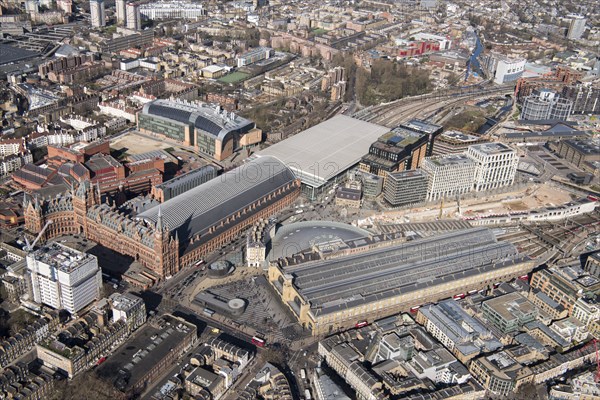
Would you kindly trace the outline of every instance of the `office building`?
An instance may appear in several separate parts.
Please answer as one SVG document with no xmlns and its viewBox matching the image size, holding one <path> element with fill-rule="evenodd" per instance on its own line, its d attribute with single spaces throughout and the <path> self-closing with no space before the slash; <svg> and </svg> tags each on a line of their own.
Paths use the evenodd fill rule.
<svg viewBox="0 0 600 400">
<path fill-rule="evenodd" d="M 142 25 L 141 20 L 140 5 L 135 2 L 131 2 L 126 4 L 126 28 L 134 30 L 141 30 Z"/>
<path fill-rule="evenodd" d="M 350 397 L 346 396 L 342 389 L 327 375 L 321 372 L 320 368 L 315 369 L 311 380 L 314 388 L 314 394 L 316 400 L 351 400 Z"/>
<path fill-rule="evenodd" d="M 502 54 L 493 52 L 481 57 L 482 65 L 497 84 L 502 84 L 518 80 L 522 75 L 525 69 L 526 59 L 516 59 L 510 58 Z"/>
<path fill-rule="evenodd" d="M 126 23 L 127 14 L 126 7 L 126 0 L 115 0 L 116 16 L 117 20 L 117 24 L 121 25 L 125 25 Z"/>
<path fill-rule="evenodd" d="M 449 130 L 444 132 L 434 141 L 432 155 L 437 156 L 452 154 L 457 154 L 464 153 L 470 145 L 482 143 L 486 142 L 487 140 L 475 135 L 469 134 L 454 130 Z"/>
<path fill-rule="evenodd" d="M 363 172 L 361 175 L 361 179 L 364 197 L 375 197 L 379 195 L 383 190 L 383 183 L 384 179 L 380 176 L 368 173 Z"/>
<path fill-rule="evenodd" d="M 92 26 L 97 27 L 102 27 L 106 25 L 105 7 L 104 0 L 90 0 L 90 6 L 91 22 Z"/>
<path fill-rule="evenodd" d="M 392 173 L 388 173 L 385 180 L 384 191 L 384 198 L 391 206 L 402 206 L 424 202 L 427 196 L 428 184 L 428 174 L 422 170 L 417 170 L 412 170 Z"/>
<path fill-rule="evenodd" d="M 534 305 L 522 295 L 517 292 L 513 292 L 493 298 L 482 303 L 482 309 L 484 317 L 497 328 L 504 333 L 512 333 L 519 330 L 524 325 L 537 319 L 539 311 L 535 305 Z"/>
<path fill-rule="evenodd" d="M 466 154 L 475 164 L 474 191 L 482 191 L 513 185 L 517 169 L 519 158 L 515 150 L 502 143 L 496 142 L 469 146 L 468 150 Z"/>
<path fill-rule="evenodd" d="M 146 321 L 146 308 L 143 299 L 130 293 L 126 292 L 127 293 L 113 293 L 109 298 L 112 310 L 112 321 L 115 322 L 122 320 L 127 324 L 129 331 L 133 331 L 143 325 Z"/>
<path fill-rule="evenodd" d="M 402 127 L 398 127 L 382 136 L 369 147 L 369 153 L 362 157 L 359 167 L 360 171 L 380 176 L 384 178 L 390 173 L 418 168 L 427 153 L 429 142 L 429 135 L 422 132 L 416 132 Z"/>
<path fill-rule="evenodd" d="M 520 386 L 533 380 L 533 373 L 531 369 L 517 362 L 513 356 L 507 351 L 501 351 L 487 356 L 483 356 L 472 361 L 469 367 L 469 371 L 475 379 L 489 391 L 494 394 L 502 396 L 510 396 L 517 391 Z"/>
<path fill-rule="evenodd" d="M 549 268 L 538 271 L 533 274 L 530 283 L 532 288 L 538 289 L 567 309 L 569 315 L 572 315 L 577 300 L 586 293 L 591 293 L 600 289 L 600 280 L 584 271 L 580 268 L 576 266 L 562 266 Z"/>
<path fill-rule="evenodd" d="M 337 207 L 360 208 L 361 203 L 361 199 L 362 193 L 360 189 L 341 187 L 336 190 L 335 197 L 335 204 Z"/>
<path fill-rule="evenodd" d="M 463 154 L 452 155 L 431 157 L 426 158 L 422 165 L 422 170 L 428 174 L 428 186 L 427 201 L 433 201 L 448 198 L 454 198 L 471 191 L 473 187 L 477 165 L 475 161 Z"/>
<path fill-rule="evenodd" d="M 567 38 L 574 40 L 580 39 L 582 38 L 586 28 L 586 24 L 587 20 L 584 16 L 577 14 L 569 14 L 566 18 L 570 20 L 569 27 L 567 34 Z"/>
<path fill-rule="evenodd" d="M 388 172 L 395 172 L 419 168 L 424 158 L 432 154 L 434 140 L 442 133 L 443 128 L 439 125 L 431 124 L 421 120 L 414 119 L 404 123 L 382 136 L 370 146 L 369 153 L 362 158 L 359 166 L 362 171 L 380 176 L 385 179 Z"/>
<path fill-rule="evenodd" d="M 569 100 L 550 90 L 543 89 L 541 90 L 536 90 L 530 95 L 523 100 L 523 104 L 520 116 L 520 119 L 526 121 L 566 121 L 571 114 L 573 107 L 573 101 Z"/>
<path fill-rule="evenodd" d="M 531 269 L 533 261 L 527 257 L 521 257 L 514 246 L 506 242 L 498 242 L 491 231 L 479 228 L 459 231 L 418 240 L 385 246 L 328 259 L 304 263 L 303 257 L 282 259 L 279 264 L 271 263 L 268 272 L 269 281 L 282 300 L 304 327 L 311 330 L 313 335 L 326 334 L 336 330 L 349 328 L 362 321 L 370 321 L 388 316 L 428 302 L 432 302 L 522 275 Z"/>
<path fill-rule="evenodd" d="M 100 290 L 102 286 L 102 274 L 95 256 L 78 251 L 57 243 L 51 243 L 27 255 L 27 267 L 30 274 L 31 284 L 34 301 L 57 309 L 64 309 L 74 315 L 94 301 L 100 298 Z"/>
<path fill-rule="evenodd" d="M 430 305 L 420 308 L 416 317 L 416 321 L 425 327 L 427 331 L 438 340 L 460 361 L 466 364 L 471 359 L 482 353 L 492 352 L 502 348 L 502 344 L 484 324 L 470 315 L 453 299 L 449 299 L 441 302 L 436 305 Z"/>
<path fill-rule="evenodd" d="M 175 140 L 187 146 L 193 146 L 200 152 L 219 160 L 223 160 L 242 148 L 253 146 L 262 141 L 262 131 L 251 121 L 223 109 L 219 106 L 210 105 L 203 103 L 190 102 L 183 100 L 164 100 L 160 99 L 146 103 L 138 116 L 138 129 L 142 132 Z"/>
</svg>

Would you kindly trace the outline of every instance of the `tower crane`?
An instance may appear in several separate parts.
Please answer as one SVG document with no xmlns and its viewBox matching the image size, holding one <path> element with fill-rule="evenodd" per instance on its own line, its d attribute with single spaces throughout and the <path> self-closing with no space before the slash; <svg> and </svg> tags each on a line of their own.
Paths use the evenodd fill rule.
<svg viewBox="0 0 600 400">
<path fill-rule="evenodd" d="M 37 236 L 31 244 L 29 242 L 26 236 L 24 237 L 26 244 L 26 245 L 23 250 L 26 252 L 31 252 L 38 241 L 45 232 L 49 225 L 53 223 L 53 220 L 48 220 Z"/>
<path fill-rule="evenodd" d="M 590 340 L 586 345 L 579 350 L 579 351 L 583 356 L 585 350 L 590 346 L 594 346 L 596 370 L 594 374 L 594 380 L 597 384 L 600 380 L 600 356 L 598 350 L 598 340 L 594 338 L 594 339 Z"/>
</svg>

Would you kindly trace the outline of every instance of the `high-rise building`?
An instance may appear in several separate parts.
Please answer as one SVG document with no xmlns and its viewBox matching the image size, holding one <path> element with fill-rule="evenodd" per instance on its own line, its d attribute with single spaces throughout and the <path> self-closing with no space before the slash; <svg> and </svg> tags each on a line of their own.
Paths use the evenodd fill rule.
<svg viewBox="0 0 600 400">
<path fill-rule="evenodd" d="M 123 26 L 126 22 L 126 1 L 124 0 L 117 0 L 115 1 L 116 13 L 117 23 Z"/>
<path fill-rule="evenodd" d="M 403 124 L 382 136 L 370 146 L 368 154 L 361 159 L 359 167 L 361 171 L 385 177 L 388 172 L 394 172 L 419 168 L 424 157 L 431 155 L 434 141 L 442 132 L 442 126 L 431 124 L 421 120 L 413 119 Z"/>
<path fill-rule="evenodd" d="M 130 29 L 137 30 L 141 30 L 141 20 L 140 7 L 138 3 L 133 2 L 127 3 L 126 8 L 126 27 Z"/>
<path fill-rule="evenodd" d="M 585 17 L 581 15 L 577 14 L 570 14 L 566 17 L 570 20 L 569 30 L 568 28 L 567 37 L 570 39 L 581 39 L 585 30 L 585 26 L 587 21 Z"/>
<path fill-rule="evenodd" d="M 467 156 L 476 163 L 474 183 L 474 190 L 479 191 L 492 190 L 500 187 L 512 185 L 514 181 L 519 160 L 519 158 L 515 150 L 502 143 L 496 142 L 469 146 Z"/>
<path fill-rule="evenodd" d="M 384 193 L 385 200 L 393 206 L 401 206 L 423 202 L 427 196 L 428 182 L 428 174 L 421 170 L 410 170 L 394 173 L 388 173 L 385 180 Z"/>
<path fill-rule="evenodd" d="M 455 196 L 467 193 L 472 190 L 475 176 L 476 164 L 471 158 L 463 154 L 439 156 L 425 158 L 422 165 L 422 170 L 429 174 L 427 200 L 433 201 L 445 198 L 454 198 Z"/>
<path fill-rule="evenodd" d="M 67 14 L 71 14 L 72 12 L 72 0 L 57 0 L 56 5 L 57 3 L 57 8 L 63 11 Z"/>
<path fill-rule="evenodd" d="M 106 25 L 105 9 L 104 0 L 90 0 L 90 6 L 91 22 L 92 26 L 97 27 L 102 27 Z"/>
<path fill-rule="evenodd" d="M 81 252 L 58 243 L 51 243 L 27 255 L 27 266 L 30 276 L 34 301 L 58 309 L 64 309 L 74 315 L 94 301 L 100 298 L 100 290 L 102 283 L 101 269 L 95 256 Z"/>
</svg>

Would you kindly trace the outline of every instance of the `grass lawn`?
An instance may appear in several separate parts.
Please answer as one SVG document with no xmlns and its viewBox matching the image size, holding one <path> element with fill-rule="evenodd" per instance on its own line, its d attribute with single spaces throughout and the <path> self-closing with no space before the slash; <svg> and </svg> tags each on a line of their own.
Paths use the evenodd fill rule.
<svg viewBox="0 0 600 400">
<path fill-rule="evenodd" d="M 244 73 L 240 72 L 234 72 L 217 79 L 221 82 L 226 83 L 236 83 L 244 80 L 248 78 L 249 74 Z"/>
</svg>

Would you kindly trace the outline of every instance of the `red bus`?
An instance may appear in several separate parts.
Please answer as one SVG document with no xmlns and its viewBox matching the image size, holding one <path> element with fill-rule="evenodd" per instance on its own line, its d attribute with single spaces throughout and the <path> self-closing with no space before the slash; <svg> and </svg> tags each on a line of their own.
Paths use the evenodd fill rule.
<svg viewBox="0 0 600 400">
<path fill-rule="evenodd" d="M 525 281 L 528 281 L 529 279 L 528 275 L 521 275 L 523 276 L 519 276 L 518 279 Z"/>
<path fill-rule="evenodd" d="M 464 299 L 467 296 L 463 293 L 459 293 L 461 294 L 457 294 L 453 296 L 453 299 L 456 300 Z"/>
<path fill-rule="evenodd" d="M 108 357 L 104 356 L 100 358 L 96 363 L 97 366 L 103 363 L 107 358 Z"/>
<path fill-rule="evenodd" d="M 415 307 L 411 307 L 409 311 L 411 312 L 409 313 L 416 313 L 420 307 L 421 306 L 413 306 Z"/>
<path fill-rule="evenodd" d="M 359 322 L 355 324 L 355 328 L 361 328 L 368 325 L 368 322 L 366 321 L 363 321 Z"/>
<path fill-rule="evenodd" d="M 264 347 L 266 343 L 265 340 L 256 336 L 253 336 L 251 340 L 253 344 L 259 347 Z"/>
</svg>

